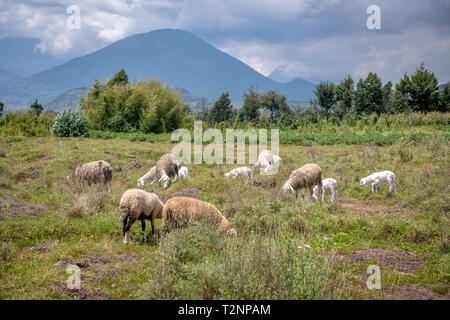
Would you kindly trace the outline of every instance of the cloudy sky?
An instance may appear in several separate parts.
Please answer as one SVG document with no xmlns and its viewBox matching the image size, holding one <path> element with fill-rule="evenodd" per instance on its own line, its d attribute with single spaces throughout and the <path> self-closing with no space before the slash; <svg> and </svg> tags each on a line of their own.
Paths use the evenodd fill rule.
<svg viewBox="0 0 450 320">
<path fill-rule="evenodd" d="M 405 72 L 410 73 L 424 61 L 426 67 L 434 71 L 440 83 L 450 81 L 450 0 L 244 0 L 105 0 L 101 1 L 75 0 L 64 1 L 44 0 L 27 1 L 17 0 L 0 0 L 0 37 L 13 36 L 27 36 L 42 39 L 38 49 L 64 59 L 84 55 L 130 35 L 162 28 L 178 28 L 192 32 L 222 50 L 243 61 L 266 76 L 278 67 L 280 77 L 290 78 L 299 77 L 307 79 L 337 81 L 349 74 L 356 78 L 364 77 L 369 71 L 377 72 L 384 81 L 397 81 Z M 381 12 L 381 30 L 368 30 L 366 22 L 370 15 L 366 11 L 369 5 L 378 5 Z M 68 17 L 67 8 L 73 4 L 80 8 L 81 24 L 79 29 L 68 29 L 67 22 Z"/>
</svg>

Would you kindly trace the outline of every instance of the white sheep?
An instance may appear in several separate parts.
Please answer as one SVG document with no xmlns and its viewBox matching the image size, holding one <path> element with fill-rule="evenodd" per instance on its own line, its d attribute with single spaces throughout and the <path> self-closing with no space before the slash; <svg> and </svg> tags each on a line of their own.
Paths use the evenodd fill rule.
<svg viewBox="0 0 450 320">
<path fill-rule="evenodd" d="M 396 191 L 395 175 L 393 172 L 389 171 L 384 171 L 380 172 L 376 172 L 360 180 L 360 185 L 363 186 L 368 183 L 371 183 L 371 190 L 373 194 L 377 191 L 378 185 L 380 182 L 384 182 L 384 181 L 388 182 L 389 186 L 389 192 L 392 193 L 392 191 Z"/>
<path fill-rule="evenodd" d="M 224 177 L 227 178 L 231 177 L 234 179 L 241 175 L 246 177 L 246 185 L 250 179 L 253 185 L 252 171 L 250 168 L 246 167 L 238 167 L 224 174 Z"/>
<path fill-rule="evenodd" d="M 162 218 L 162 210 L 164 205 L 156 194 L 147 192 L 140 189 L 130 189 L 125 191 L 120 201 L 120 220 L 123 224 L 123 243 L 127 244 L 129 239 L 129 231 L 131 227 L 136 220 L 141 220 L 142 228 L 142 241 L 145 241 L 145 219 L 150 220 L 152 228 L 152 234 L 154 237 L 154 219 L 158 218 Z"/>
<path fill-rule="evenodd" d="M 323 203 L 326 190 L 330 190 L 332 196 L 331 201 L 334 202 L 337 200 L 337 181 L 331 178 L 327 178 L 322 180 L 322 183 L 321 194 L 322 192 L 321 199 Z M 318 198 L 320 190 L 319 186 L 316 185 L 313 189 L 313 198 L 318 201 L 320 200 Z"/>
<path fill-rule="evenodd" d="M 265 174 L 268 170 L 269 172 L 271 166 L 273 162 L 273 155 L 271 151 L 269 150 L 263 150 L 258 157 L 257 161 L 253 166 L 254 169 L 260 168 L 260 174 Z"/>
<path fill-rule="evenodd" d="M 269 150 L 263 150 L 260 154 L 258 158 L 258 161 L 254 164 L 253 169 L 259 168 L 260 170 L 260 174 L 263 175 L 268 175 L 277 173 L 282 163 L 281 157 L 277 155 L 273 155 L 273 153 Z"/>
</svg>

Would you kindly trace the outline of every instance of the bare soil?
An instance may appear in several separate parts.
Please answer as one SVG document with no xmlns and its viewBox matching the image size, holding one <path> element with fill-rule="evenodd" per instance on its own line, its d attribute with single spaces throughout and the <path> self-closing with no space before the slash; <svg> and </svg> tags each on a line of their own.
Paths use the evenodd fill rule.
<svg viewBox="0 0 450 320">
<path fill-rule="evenodd" d="M 81 286 L 80 289 L 69 289 L 66 283 L 62 281 L 55 281 L 50 284 L 50 288 L 56 292 L 65 294 L 75 299 L 80 300 L 104 300 L 108 299 L 108 295 L 99 290 L 93 289 L 89 290 Z"/>
<path fill-rule="evenodd" d="M 35 205 L 22 203 L 14 198 L 9 196 L 4 196 L 6 197 L 0 198 L 0 220 L 21 218 L 24 217 L 38 217 L 44 215 L 48 213 L 48 209 L 44 206 L 39 204 Z"/>
<path fill-rule="evenodd" d="M 404 208 L 392 207 L 382 205 L 374 204 L 369 204 L 351 199 L 339 199 L 338 204 L 344 208 L 349 212 L 354 214 L 363 215 L 376 216 L 382 215 L 398 217 L 400 216 L 407 217 L 413 217 L 421 214 L 417 212 L 409 209 Z"/>
<path fill-rule="evenodd" d="M 413 254 L 395 249 L 385 249 L 371 248 L 354 252 L 348 255 L 338 254 L 334 256 L 335 261 L 346 264 L 363 263 L 369 263 L 375 260 L 380 264 L 380 266 L 406 273 L 413 273 L 419 270 L 423 266 L 424 262 Z"/>
<path fill-rule="evenodd" d="M 448 293 L 445 295 L 441 295 L 429 289 L 422 286 L 415 286 L 401 285 L 403 286 L 398 286 L 385 289 L 382 289 L 383 295 L 387 298 L 391 298 L 397 300 L 450 300 L 450 294 Z"/>
<path fill-rule="evenodd" d="M 275 179 L 271 178 L 256 178 L 258 179 L 254 179 L 254 185 L 259 187 L 266 188 L 273 188 L 276 186 L 276 182 Z"/>
<path fill-rule="evenodd" d="M 201 190 L 196 188 L 187 188 L 185 189 L 181 189 L 173 193 L 172 192 L 171 198 L 176 197 L 189 197 L 193 198 L 198 199 L 199 196 L 201 192 Z"/>
<path fill-rule="evenodd" d="M 60 264 L 61 267 L 65 269 L 70 265 L 76 265 L 81 268 L 81 272 L 82 280 L 95 283 L 107 278 L 111 278 L 129 269 L 133 269 L 139 265 L 141 258 L 135 255 L 129 255 L 125 254 L 123 255 L 106 257 L 98 256 L 90 256 L 86 258 L 75 259 L 69 258 L 65 258 Z"/>
</svg>

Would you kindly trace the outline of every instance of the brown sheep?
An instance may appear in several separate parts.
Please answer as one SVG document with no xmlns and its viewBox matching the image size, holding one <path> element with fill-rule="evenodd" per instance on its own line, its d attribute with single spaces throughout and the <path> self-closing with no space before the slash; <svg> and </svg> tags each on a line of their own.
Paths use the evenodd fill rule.
<svg viewBox="0 0 450 320">
<path fill-rule="evenodd" d="M 166 202 L 163 208 L 162 217 L 164 232 L 168 232 L 174 228 L 184 228 L 192 225 L 199 220 L 204 219 L 218 225 L 225 236 L 236 235 L 236 230 L 232 228 L 229 222 L 214 205 L 200 200 L 188 197 L 174 197 Z"/>
<path fill-rule="evenodd" d="M 171 181 L 171 179 L 175 179 L 178 175 L 178 172 L 180 167 L 180 163 L 178 162 L 173 154 L 165 154 L 159 159 L 154 167 L 152 167 L 150 171 L 138 180 L 138 186 L 142 187 L 147 180 L 152 180 L 152 185 L 155 181 L 162 182 L 165 188 L 167 188 Z"/>
<path fill-rule="evenodd" d="M 92 184 L 97 184 L 101 183 L 107 186 L 108 192 L 111 192 L 110 184 L 112 177 L 112 173 L 113 169 L 109 163 L 103 160 L 99 160 L 79 165 L 72 174 L 66 177 L 66 184 L 72 183 L 74 180 L 78 180 L 87 183 L 89 187 Z"/>
<path fill-rule="evenodd" d="M 297 200 L 298 198 L 298 191 L 303 189 L 308 188 L 310 192 L 310 199 L 313 200 L 313 189 L 316 185 L 320 188 L 322 188 L 322 171 L 321 167 L 315 164 L 305 164 L 305 165 L 293 171 L 281 189 L 285 196 L 288 196 L 291 191 L 295 193 Z M 302 193 L 303 200 L 304 198 Z"/>
<path fill-rule="evenodd" d="M 150 220 L 152 228 L 152 237 L 155 234 L 154 219 L 162 217 L 162 210 L 164 205 L 156 194 L 147 192 L 139 189 L 128 189 L 123 195 L 120 201 L 120 220 L 123 224 L 123 243 L 128 243 L 129 235 L 129 231 L 131 227 L 136 220 L 140 220 L 142 225 L 142 241 L 145 242 L 145 219 Z"/>
</svg>

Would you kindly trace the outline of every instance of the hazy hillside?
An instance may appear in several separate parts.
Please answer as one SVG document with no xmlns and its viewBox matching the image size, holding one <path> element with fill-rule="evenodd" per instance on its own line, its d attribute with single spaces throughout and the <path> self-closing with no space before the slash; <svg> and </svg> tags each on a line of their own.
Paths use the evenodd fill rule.
<svg viewBox="0 0 450 320">
<path fill-rule="evenodd" d="M 90 90 L 86 87 L 82 87 L 80 88 L 76 88 L 68 91 L 58 96 L 47 104 L 45 105 L 45 109 L 48 110 L 61 111 L 67 109 L 78 110 L 80 107 L 79 102 L 80 98 L 86 96 Z"/>
<path fill-rule="evenodd" d="M 0 95 L 10 105 L 26 105 L 35 98 L 39 98 L 42 103 L 48 103 L 59 95 L 75 88 L 90 87 L 95 78 L 105 80 L 123 67 L 128 73 L 130 80 L 140 80 L 155 77 L 175 88 L 185 88 L 193 97 L 205 97 L 209 100 L 216 100 L 223 91 L 229 91 L 232 99 L 236 101 L 242 100 L 242 93 L 253 84 L 260 91 L 275 89 L 288 96 L 288 100 L 307 101 L 312 97 L 313 83 L 297 79 L 287 84 L 278 83 L 264 76 L 242 62 L 219 50 L 200 38 L 186 31 L 170 29 L 163 29 L 146 33 L 134 35 L 116 42 L 106 47 L 88 55 L 74 59 L 53 68 L 36 74 L 21 81 L 16 85 L 0 91 Z"/>
</svg>

